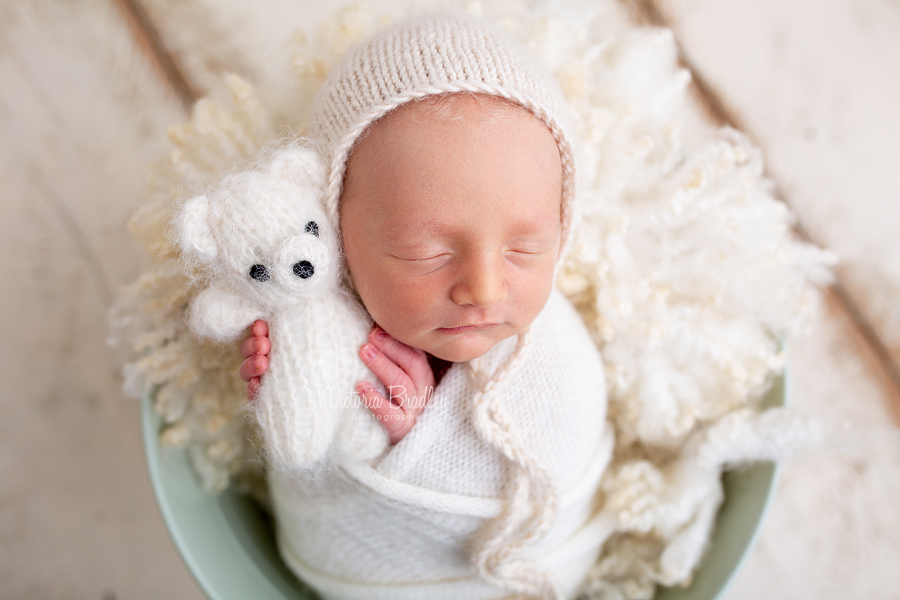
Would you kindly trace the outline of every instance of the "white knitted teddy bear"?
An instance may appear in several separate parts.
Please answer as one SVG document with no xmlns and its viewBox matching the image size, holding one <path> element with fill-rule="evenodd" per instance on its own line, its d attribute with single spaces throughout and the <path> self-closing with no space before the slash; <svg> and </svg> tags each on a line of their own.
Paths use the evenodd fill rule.
<svg viewBox="0 0 900 600">
<path fill-rule="evenodd" d="M 268 322 L 271 342 L 270 366 L 251 409 L 260 427 L 270 466 L 288 472 L 313 466 L 328 456 L 339 460 L 370 459 L 380 455 L 389 445 L 387 433 L 353 392 L 355 383 L 361 379 L 376 380 L 356 354 L 373 323 L 357 301 L 342 288 L 338 240 L 320 205 L 325 170 L 314 150 L 296 145 L 277 151 L 264 167 L 225 176 L 211 194 L 190 199 L 180 210 L 173 229 L 187 266 L 205 275 L 209 285 L 195 296 L 188 309 L 188 324 L 198 335 L 220 341 L 236 340 L 257 318 Z"/>
</svg>

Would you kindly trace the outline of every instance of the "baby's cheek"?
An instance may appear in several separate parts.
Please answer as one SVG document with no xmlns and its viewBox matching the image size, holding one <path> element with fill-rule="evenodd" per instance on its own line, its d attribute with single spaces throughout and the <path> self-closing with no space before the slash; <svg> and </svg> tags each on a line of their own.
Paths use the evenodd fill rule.
<svg viewBox="0 0 900 600">
<path fill-rule="evenodd" d="M 396 281 L 390 290 L 386 290 L 385 302 L 395 320 L 401 321 L 413 326 L 425 317 L 427 317 L 437 298 L 434 289 L 428 282 L 421 279 L 417 281 L 404 278 Z"/>
<path fill-rule="evenodd" d="M 552 289 L 554 280 L 552 265 L 549 270 L 545 269 L 530 274 L 519 281 L 517 286 L 518 290 L 512 299 L 523 322 L 519 325 L 524 327 L 531 323 L 537 316 L 546 304 Z"/>
<path fill-rule="evenodd" d="M 370 273 L 363 272 L 354 277 L 354 282 L 366 309 L 377 323 L 387 329 L 391 327 L 397 319 L 398 314 L 405 312 L 405 307 L 415 291 L 401 281 L 387 273 L 383 272 L 377 274 L 373 277 Z"/>
</svg>

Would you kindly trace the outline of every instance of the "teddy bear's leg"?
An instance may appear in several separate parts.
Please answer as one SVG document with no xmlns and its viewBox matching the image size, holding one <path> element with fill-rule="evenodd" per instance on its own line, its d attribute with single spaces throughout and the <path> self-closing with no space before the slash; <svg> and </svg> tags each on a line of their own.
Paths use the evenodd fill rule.
<svg viewBox="0 0 900 600">
<path fill-rule="evenodd" d="M 337 442 L 338 451 L 341 457 L 351 460 L 371 460 L 381 455 L 390 443 L 389 437 L 386 429 L 365 406 L 361 399 L 357 395 L 352 406 L 348 406 L 343 409 L 343 414 L 338 433 Z M 365 372 L 360 374 L 360 379 L 371 377 L 371 373 Z"/>
<path fill-rule="evenodd" d="M 341 354 L 343 378 L 351 387 L 347 398 L 351 401 L 342 403 L 337 443 L 338 453 L 342 458 L 352 460 L 370 460 L 380 456 L 390 444 L 389 436 L 384 426 L 366 406 L 355 390 L 356 383 L 364 380 L 380 387 L 378 379 L 364 364 L 360 358 L 357 351 L 365 342 L 372 325 L 372 321 L 367 314 L 355 307 L 350 300 L 343 299 L 343 304 L 334 303 L 333 306 L 341 306 L 342 310 L 332 312 L 340 318 L 342 331 L 347 332 L 347 342 L 334 349 Z"/>
<path fill-rule="evenodd" d="M 307 331 L 298 332 L 282 326 L 278 321 L 270 325 L 270 336 L 272 340 L 271 367 L 265 377 L 254 407 L 271 465 L 277 469 L 290 471 L 310 467 L 324 458 L 335 436 L 338 418 L 334 393 L 326 378 L 328 369 L 319 364 L 321 360 L 312 353 Z"/>
</svg>

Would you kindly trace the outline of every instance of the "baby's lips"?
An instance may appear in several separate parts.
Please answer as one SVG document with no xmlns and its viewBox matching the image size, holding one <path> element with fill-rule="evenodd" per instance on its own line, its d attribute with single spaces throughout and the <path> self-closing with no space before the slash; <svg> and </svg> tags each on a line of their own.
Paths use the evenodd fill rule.
<svg viewBox="0 0 900 600">
<path fill-rule="evenodd" d="M 484 322 L 480 323 L 466 324 L 439 328 L 441 331 L 450 332 L 461 332 L 488 329 L 496 326 L 500 323 L 488 322 Z"/>
</svg>

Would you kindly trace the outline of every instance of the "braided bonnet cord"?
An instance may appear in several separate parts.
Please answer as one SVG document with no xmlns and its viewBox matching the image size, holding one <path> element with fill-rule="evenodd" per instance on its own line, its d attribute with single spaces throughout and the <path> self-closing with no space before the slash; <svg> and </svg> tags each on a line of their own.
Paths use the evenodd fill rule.
<svg viewBox="0 0 900 600">
<path fill-rule="evenodd" d="M 501 404 L 498 390 L 519 364 L 532 337 L 529 329 L 519 335 L 515 349 L 492 377 L 475 366 L 476 360 L 469 363 L 480 389 L 473 398 L 474 427 L 484 439 L 504 454 L 512 463 L 514 475 L 511 482 L 511 492 L 504 511 L 482 531 L 472 556 L 472 562 L 480 576 L 488 583 L 514 592 L 516 598 L 526 597 L 541 600 L 554 600 L 562 597 L 557 583 L 551 574 L 532 562 L 516 556 L 521 549 L 544 536 L 552 525 L 556 508 L 556 491 L 550 474 L 539 459 L 522 444 Z"/>
</svg>

